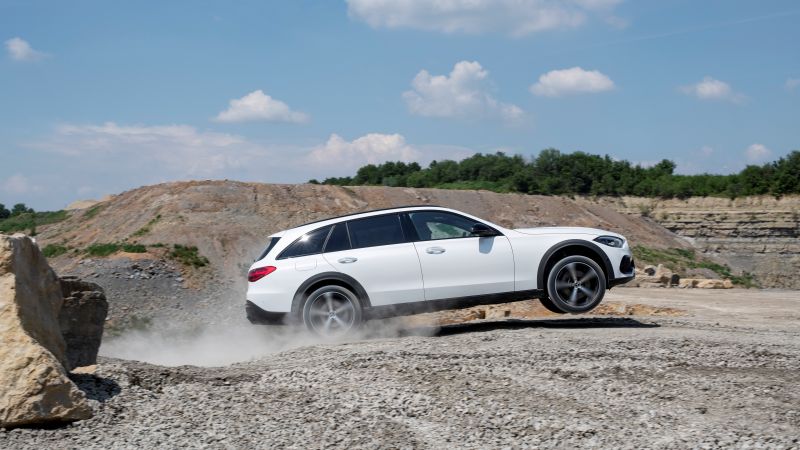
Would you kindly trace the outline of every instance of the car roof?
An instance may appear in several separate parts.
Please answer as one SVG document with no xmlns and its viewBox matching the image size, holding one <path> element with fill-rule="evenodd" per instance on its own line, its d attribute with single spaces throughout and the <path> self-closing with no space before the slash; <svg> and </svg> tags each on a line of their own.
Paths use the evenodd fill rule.
<svg viewBox="0 0 800 450">
<path fill-rule="evenodd" d="M 407 206 L 393 206 L 390 208 L 385 208 L 371 209 L 364 211 L 360 211 L 339 216 L 329 217 L 326 219 L 321 219 L 305 223 L 292 228 L 299 228 L 324 222 L 331 220 L 350 218 L 354 218 L 357 216 L 361 216 L 368 217 L 375 214 L 373 213 L 390 213 L 394 211 L 401 211 L 411 209 L 427 208 L 446 209 L 444 207 L 436 205 L 409 205 Z"/>
<path fill-rule="evenodd" d="M 331 225 L 346 220 L 358 219 L 368 217 L 395 212 L 410 211 L 417 209 L 437 209 L 443 211 L 451 211 L 456 213 L 463 214 L 459 211 L 435 205 L 411 205 L 407 206 L 396 206 L 389 208 L 374 209 L 336 216 L 305 223 L 273 234 L 270 236 L 278 237 L 282 237 L 286 235 L 301 235 L 307 232 L 325 225 Z"/>
</svg>

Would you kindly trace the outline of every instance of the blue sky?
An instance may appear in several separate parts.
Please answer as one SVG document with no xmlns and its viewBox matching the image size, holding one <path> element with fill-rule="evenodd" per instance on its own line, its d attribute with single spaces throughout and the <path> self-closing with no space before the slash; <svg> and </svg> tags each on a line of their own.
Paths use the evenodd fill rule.
<svg viewBox="0 0 800 450">
<path fill-rule="evenodd" d="M 738 171 L 747 164 L 770 161 L 800 147 L 800 6 L 796 1 L 514 0 L 389 1 L 385 0 L 215 2 L 211 1 L 140 2 L 0 0 L 0 203 L 25 202 L 38 209 L 57 209 L 77 199 L 100 197 L 147 184 L 180 179 L 230 179 L 267 182 L 291 182 L 349 174 L 361 164 L 388 160 L 427 161 L 499 150 L 533 156 L 546 147 L 603 154 L 644 164 L 669 157 L 683 173 Z"/>
</svg>

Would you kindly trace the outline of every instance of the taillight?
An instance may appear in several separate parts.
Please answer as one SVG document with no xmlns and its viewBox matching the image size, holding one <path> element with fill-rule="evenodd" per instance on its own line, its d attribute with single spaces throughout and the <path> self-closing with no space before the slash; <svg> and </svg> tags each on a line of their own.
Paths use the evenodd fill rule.
<svg viewBox="0 0 800 450">
<path fill-rule="evenodd" d="M 260 279 L 273 272 L 277 269 L 275 266 L 264 266 L 266 267 L 257 268 L 250 270 L 248 274 L 248 282 L 254 282 Z"/>
</svg>

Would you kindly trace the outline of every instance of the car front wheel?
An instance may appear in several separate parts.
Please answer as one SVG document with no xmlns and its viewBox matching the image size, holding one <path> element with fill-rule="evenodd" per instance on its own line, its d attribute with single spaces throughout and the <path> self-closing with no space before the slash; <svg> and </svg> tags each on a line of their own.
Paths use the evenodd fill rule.
<svg viewBox="0 0 800 450">
<path fill-rule="evenodd" d="M 547 282 L 547 292 L 550 305 L 564 313 L 585 313 L 596 307 L 604 297 L 606 286 L 606 279 L 603 271 L 597 263 L 585 256 L 573 255 L 564 258 L 557 262 L 549 272 Z"/>
<path fill-rule="evenodd" d="M 362 307 L 360 301 L 354 293 L 343 287 L 335 285 L 328 285 L 315 290 L 307 297 L 303 308 L 302 317 L 306 328 L 315 334 L 326 337 L 340 337 L 346 335 L 360 326 L 362 321 Z"/>
</svg>

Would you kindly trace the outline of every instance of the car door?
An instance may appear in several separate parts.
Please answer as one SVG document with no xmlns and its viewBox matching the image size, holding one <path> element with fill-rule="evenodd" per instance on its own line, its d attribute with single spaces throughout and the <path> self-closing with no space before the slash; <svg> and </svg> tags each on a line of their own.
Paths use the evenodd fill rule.
<svg viewBox="0 0 800 450">
<path fill-rule="evenodd" d="M 508 292 L 514 291 L 514 258 L 509 240 L 499 232 L 496 236 L 478 237 L 471 234 L 471 229 L 478 222 L 463 216 L 448 212 L 433 210 L 406 213 L 417 236 L 414 245 L 418 253 L 423 275 L 425 299 L 431 300 Z"/>
<path fill-rule="evenodd" d="M 402 228 L 399 215 L 395 213 L 352 220 L 337 224 L 329 237 L 323 256 L 329 264 L 358 281 L 367 292 L 372 306 L 380 306 L 425 300 L 420 264 L 414 244 L 407 239 Z"/>
</svg>

